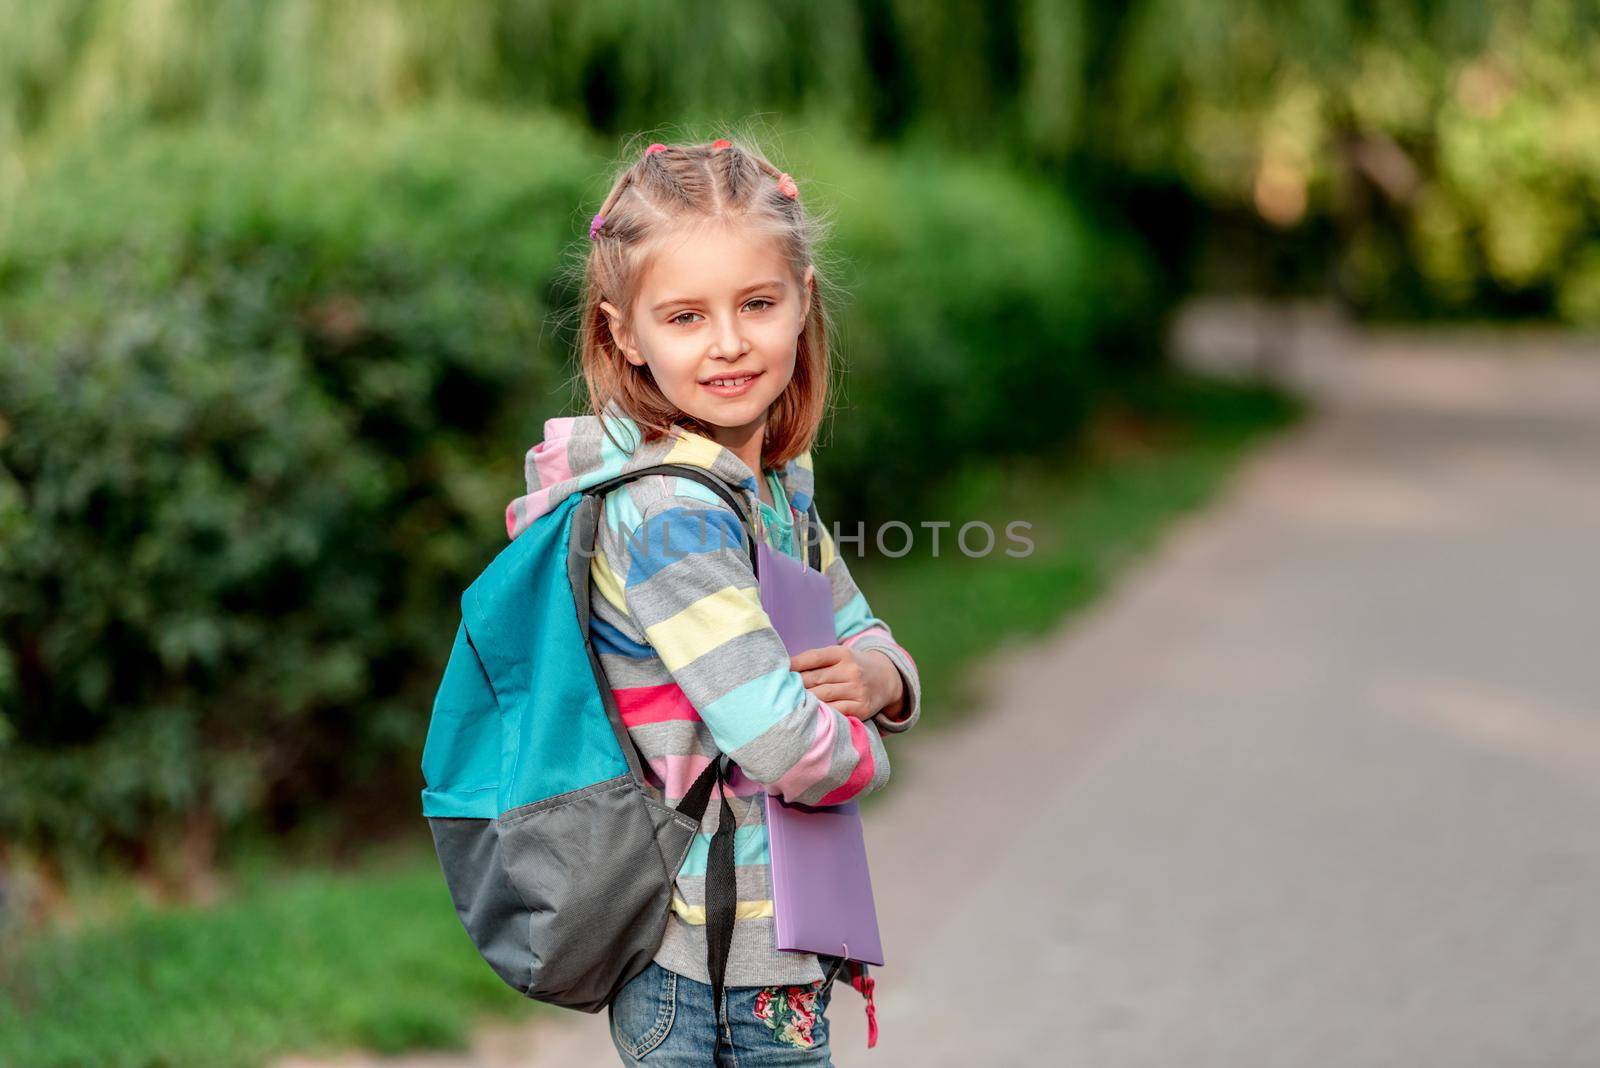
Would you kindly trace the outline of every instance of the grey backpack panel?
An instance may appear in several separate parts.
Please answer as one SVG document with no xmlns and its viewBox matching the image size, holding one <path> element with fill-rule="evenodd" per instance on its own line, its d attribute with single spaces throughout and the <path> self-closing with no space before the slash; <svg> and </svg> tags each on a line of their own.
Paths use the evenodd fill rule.
<svg viewBox="0 0 1600 1068">
<path fill-rule="evenodd" d="M 507 875 L 530 912 L 529 940 L 538 958 L 534 962 L 535 985 L 524 991 L 531 998 L 592 1012 L 604 1007 L 621 986 L 647 966 L 660 945 L 669 913 L 672 885 L 699 824 L 650 799 L 628 776 L 507 812 L 498 822 Z"/>
<path fill-rule="evenodd" d="M 698 822 L 647 796 L 629 776 L 511 810 L 494 820 L 435 818 L 429 821 L 442 864 L 484 873 L 484 881 L 455 903 L 463 922 L 482 955 L 504 981 L 530 998 L 588 1012 L 599 1012 L 625 983 L 646 968 L 660 944 L 670 908 L 671 888 L 698 829 Z"/>
<path fill-rule="evenodd" d="M 532 963 L 525 904 L 508 879 L 501 858 L 496 820 L 453 817 L 430 817 L 428 821 L 442 868 L 448 875 L 462 873 L 447 880 L 457 914 L 484 959 L 506 984 L 520 991 L 527 990 Z M 477 876 L 476 883 L 466 880 L 468 873 Z"/>
</svg>

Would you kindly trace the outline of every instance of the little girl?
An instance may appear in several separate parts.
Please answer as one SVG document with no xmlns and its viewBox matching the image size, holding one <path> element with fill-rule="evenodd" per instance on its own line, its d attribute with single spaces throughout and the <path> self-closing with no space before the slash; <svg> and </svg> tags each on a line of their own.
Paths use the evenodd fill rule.
<svg viewBox="0 0 1600 1068">
<path fill-rule="evenodd" d="M 722 807 L 713 798 L 675 883 L 667 929 L 651 965 L 625 985 L 609 1007 L 612 1038 L 624 1062 L 703 1067 L 730 1051 L 738 1066 L 829 1064 L 825 1012 L 841 959 L 776 949 L 763 791 L 808 805 L 839 804 L 883 786 L 890 770 L 879 730 L 906 731 L 920 714 L 917 665 L 870 609 L 827 532 L 804 521 L 814 493 L 811 447 L 827 400 L 827 329 L 812 256 L 815 235 L 793 179 L 747 148 L 721 139 L 709 144 L 651 146 L 618 176 L 592 224 L 584 281 L 581 359 L 592 415 L 552 420 L 526 463 L 528 495 L 511 503 L 507 519 L 513 537 L 567 494 L 631 470 L 668 462 L 702 467 L 737 490 L 768 546 L 803 560 L 807 538 L 820 538 L 821 566 L 831 585 L 837 644 L 790 657 L 762 608 L 740 521 L 718 495 L 692 479 L 655 473 L 607 493 L 590 574 L 593 644 L 653 791 L 674 808 L 710 761 L 728 756 L 737 903 L 725 959 L 707 933 L 707 852 Z"/>
</svg>

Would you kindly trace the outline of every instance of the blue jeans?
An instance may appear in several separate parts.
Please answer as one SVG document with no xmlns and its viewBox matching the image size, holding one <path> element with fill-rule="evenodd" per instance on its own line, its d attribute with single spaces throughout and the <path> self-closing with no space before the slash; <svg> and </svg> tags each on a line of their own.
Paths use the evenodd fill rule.
<svg viewBox="0 0 1600 1068">
<path fill-rule="evenodd" d="M 644 1064 L 666 1068 L 705 1068 L 714 1064 L 728 1068 L 761 1068 L 765 1066 L 831 1066 L 825 1012 L 832 993 L 832 979 L 798 986 L 729 987 L 724 990 L 724 1042 L 715 1062 L 712 1056 L 719 1016 L 712 1005 L 712 988 L 652 963 L 620 990 L 608 1009 L 612 1039 L 625 1065 Z M 837 958 L 820 957 L 824 973 L 829 975 Z"/>
</svg>

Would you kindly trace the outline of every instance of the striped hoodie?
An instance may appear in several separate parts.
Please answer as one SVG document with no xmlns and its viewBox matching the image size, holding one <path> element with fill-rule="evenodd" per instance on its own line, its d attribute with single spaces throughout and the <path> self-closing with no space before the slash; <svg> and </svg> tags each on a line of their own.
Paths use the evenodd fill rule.
<svg viewBox="0 0 1600 1068">
<path fill-rule="evenodd" d="M 807 691 L 762 606 L 738 519 L 712 491 L 687 478 L 652 474 L 613 490 L 606 497 L 589 574 L 593 644 L 646 774 L 647 788 L 674 807 L 710 759 L 725 752 L 734 763 L 727 792 L 735 820 L 736 923 L 725 982 L 730 986 L 806 983 L 823 977 L 816 955 L 775 950 L 769 852 L 762 799 L 763 790 L 805 804 L 839 804 L 884 785 L 890 769 L 879 730 L 907 730 L 920 715 L 918 668 L 856 586 L 822 517 L 821 566 L 831 585 L 837 641 L 857 651 L 880 649 L 902 674 L 906 701 L 898 719 L 862 722 L 834 710 Z M 643 444 L 636 424 L 613 409 L 606 417 L 620 446 L 605 435 L 598 416 L 550 419 L 542 441 L 525 456 L 526 494 L 509 503 L 505 519 L 512 539 L 571 493 L 628 470 L 676 462 L 712 471 L 739 493 L 751 515 L 761 509 L 768 546 L 800 559 L 801 547 L 795 533 L 813 499 L 814 475 L 809 451 L 765 477 L 777 482 L 779 511 L 760 502 L 755 474 L 733 451 L 682 427 L 666 438 Z M 655 962 L 670 970 L 707 984 L 704 877 L 710 841 L 721 815 L 714 796 L 673 888 L 672 912 Z"/>
</svg>

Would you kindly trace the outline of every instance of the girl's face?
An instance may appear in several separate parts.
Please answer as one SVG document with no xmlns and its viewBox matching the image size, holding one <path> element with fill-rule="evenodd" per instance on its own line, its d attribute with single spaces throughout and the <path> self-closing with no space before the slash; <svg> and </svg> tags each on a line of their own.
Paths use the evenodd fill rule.
<svg viewBox="0 0 1600 1068">
<path fill-rule="evenodd" d="M 809 264 L 799 286 L 770 238 L 741 228 L 712 224 L 670 241 L 650 257 L 631 317 L 625 322 L 614 304 L 602 302 L 614 339 L 630 364 L 649 368 L 659 389 L 675 407 L 709 426 L 723 429 L 718 442 L 735 448 L 761 438 L 769 406 L 781 395 L 793 375 L 799 338 L 808 314 L 814 275 Z M 733 380 L 732 386 L 714 384 L 716 380 Z"/>
</svg>

